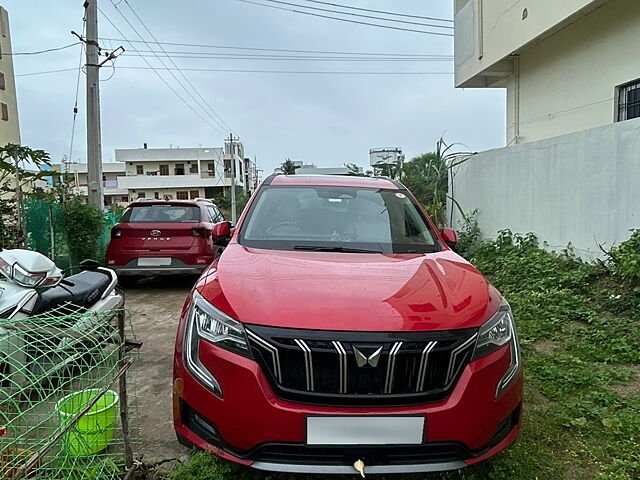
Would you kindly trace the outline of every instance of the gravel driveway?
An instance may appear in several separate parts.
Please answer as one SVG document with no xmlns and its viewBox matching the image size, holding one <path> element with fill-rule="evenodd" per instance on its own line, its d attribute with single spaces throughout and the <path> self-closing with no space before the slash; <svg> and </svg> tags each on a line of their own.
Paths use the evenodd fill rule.
<svg viewBox="0 0 640 480">
<path fill-rule="evenodd" d="M 143 454 L 145 463 L 155 463 L 162 460 L 179 457 L 187 453 L 187 449 L 183 447 L 177 442 L 172 424 L 172 406 L 171 402 L 172 384 L 172 365 L 175 335 L 180 312 L 186 297 L 195 281 L 193 277 L 181 277 L 156 278 L 142 282 L 126 290 L 126 304 L 137 339 L 143 342 L 140 359 L 132 367 L 134 371 L 131 377 L 135 382 L 135 391 L 137 395 L 138 411 L 137 423 L 140 429 L 140 438 L 143 444 L 135 450 Z"/>
</svg>

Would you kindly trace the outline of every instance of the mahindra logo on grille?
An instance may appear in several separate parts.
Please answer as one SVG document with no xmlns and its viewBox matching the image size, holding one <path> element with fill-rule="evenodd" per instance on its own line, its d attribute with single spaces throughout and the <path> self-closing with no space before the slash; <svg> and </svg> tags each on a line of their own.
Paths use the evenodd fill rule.
<svg viewBox="0 0 640 480">
<path fill-rule="evenodd" d="M 156 237 L 160 236 L 161 235 L 161 231 L 159 230 L 151 230 L 150 233 L 151 236 Z"/>
<path fill-rule="evenodd" d="M 375 368 L 378 366 L 381 356 L 384 347 L 379 347 L 375 352 L 368 356 L 363 353 L 354 346 L 353 345 L 353 350 L 356 361 L 358 367 L 363 368 L 369 366 Z"/>
</svg>

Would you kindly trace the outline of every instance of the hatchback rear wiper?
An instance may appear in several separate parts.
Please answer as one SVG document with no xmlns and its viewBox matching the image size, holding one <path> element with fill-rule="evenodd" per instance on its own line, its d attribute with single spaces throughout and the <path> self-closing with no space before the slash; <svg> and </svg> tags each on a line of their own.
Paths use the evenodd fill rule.
<svg viewBox="0 0 640 480">
<path fill-rule="evenodd" d="M 384 253 L 379 250 L 361 249 L 339 246 L 324 246 L 302 245 L 296 245 L 298 246 L 293 246 L 293 250 L 305 251 L 326 252 L 358 253 Z"/>
</svg>

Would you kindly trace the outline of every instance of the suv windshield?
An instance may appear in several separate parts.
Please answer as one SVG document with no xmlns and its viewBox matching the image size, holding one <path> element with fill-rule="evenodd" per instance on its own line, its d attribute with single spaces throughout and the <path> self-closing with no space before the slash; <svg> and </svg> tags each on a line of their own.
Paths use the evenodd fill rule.
<svg viewBox="0 0 640 480">
<path fill-rule="evenodd" d="M 260 191 L 244 223 L 239 240 L 242 245 L 264 249 L 381 253 L 421 253 L 438 251 L 439 248 L 428 224 L 416 205 L 402 191 L 380 189 L 345 187 L 296 186 L 292 187 L 266 187 Z"/>
<path fill-rule="evenodd" d="M 200 208 L 196 206 L 168 205 L 143 205 L 131 207 L 122 217 L 121 222 L 126 223 L 195 223 L 200 222 Z"/>
</svg>

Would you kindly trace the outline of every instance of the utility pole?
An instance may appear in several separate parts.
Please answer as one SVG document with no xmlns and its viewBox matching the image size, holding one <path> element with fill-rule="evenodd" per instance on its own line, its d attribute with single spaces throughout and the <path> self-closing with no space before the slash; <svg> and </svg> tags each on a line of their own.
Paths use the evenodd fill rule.
<svg viewBox="0 0 640 480">
<path fill-rule="evenodd" d="M 101 210 L 104 206 L 102 175 L 101 125 L 100 114 L 99 71 L 99 57 L 100 51 L 98 41 L 98 19 L 97 0 L 85 0 L 86 36 L 86 80 L 87 128 L 88 203 Z"/>
<path fill-rule="evenodd" d="M 233 132 L 230 135 L 230 146 L 231 166 L 231 212 L 232 222 L 235 226 L 237 219 L 236 193 L 235 189 L 236 181 L 236 168 L 234 152 L 234 141 Z"/>
</svg>

